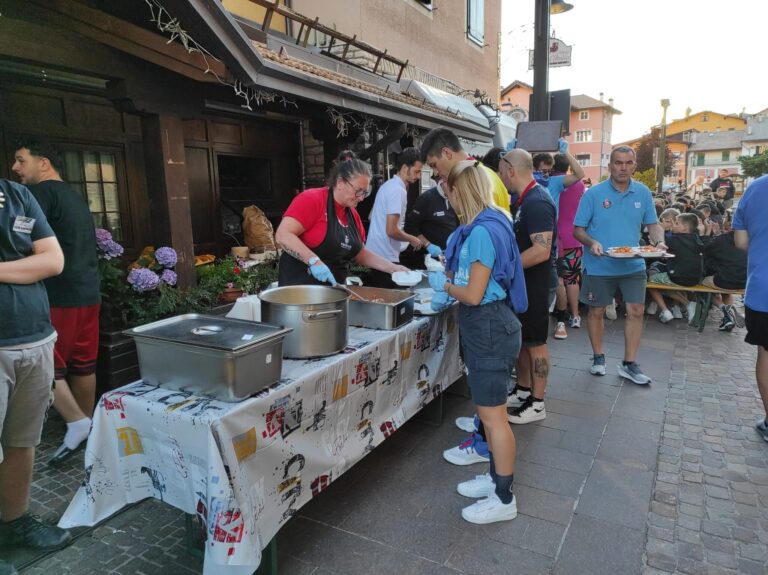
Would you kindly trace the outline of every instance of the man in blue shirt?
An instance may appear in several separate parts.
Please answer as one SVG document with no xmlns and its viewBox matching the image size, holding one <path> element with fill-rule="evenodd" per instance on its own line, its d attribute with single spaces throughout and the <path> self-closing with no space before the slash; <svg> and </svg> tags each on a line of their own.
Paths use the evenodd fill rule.
<svg viewBox="0 0 768 575">
<path fill-rule="evenodd" d="M 757 428 L 764 440 L 768 441 L 768 374 L 768 175 L 756 179 L 747 189 L 740 201 L 733 220 L 734 238 L 736 246 L 748 251 L 748 264 L 745 300 L 745 316 L 747 331 L 746 342 L 758 346 L 758 353 L 756 365 L 756 376 L 758 387 L 767 416 L 757 423 Z"/>
<path fill-rule="evenodd" d="M 609 247 L 638 246 L 642 227 L 647 225 L 652 243 L 663 249 L 664 230 L 658 222 L 652 195 L 647 187 L 631 178 L 636 166 L 634 150 L 627 146 L 620 146 L 612 150 L 609 163 L 610 178 L 590 188 L 581 199 L 574 221 L 574 237 L 588 248 L 583 255 L 583 279 L 580 300 L 589 307 L 588 331 L 593 351 L 593 364 L 590 370 L 593 375 L 606 375 L 605 356 L 603 350 L 604 315 L 605 307 L 610 304 L 617 289 L 621 291 L 627 307 L 627 319 L 625 325 L 625 347 L 624 360 L 618 369 L 619 375 L 641 385 L 650 383 L 651 379 L 643 374 L 635 360 L 642 335 L 646 280 L 645 263 L 641 258 L 614 259 L 605 254 Z"/>
</svg>

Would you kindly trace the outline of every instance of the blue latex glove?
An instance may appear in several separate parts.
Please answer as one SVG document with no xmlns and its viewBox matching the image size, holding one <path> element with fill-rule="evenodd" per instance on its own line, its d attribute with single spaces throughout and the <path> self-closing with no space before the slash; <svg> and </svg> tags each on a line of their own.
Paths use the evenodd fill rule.
<svg viewBox="0 0 768 575">
<path fill-rule="evenodd" d="M 309 266 L 309 272 L 317 281 L 329 283 L 334 286 L 338 284 L 328 266 L 325 264 L 320 262 Z"/>
<path fill-rule="evenodd" d="M 515 149 L 517 144 L 517 138 L 512 138 L 507 142 L 506 146 L 506 150 L 509 151 Z"/>
<path fill-rule="evenodd" d="M 430 256 L 436 258 L 442 254 L 443 252 L 441 248 L 437 245 L 433 243 L 430 243 L 426 248 Z"/>
<path fill-rule="evenodd" d="M 558 142 L 558 149 L 560 154 L 567 154 L 568 152 L 568 143 L 564 138 L 560 138 Z"/>
<path fill-rule="evenodd" d="M 434 293 L 431 301 L 430 306 L 432 310 L 438 312 L 446 308 L 451 302 L 452 298 L 449 297 L 447 293 L 443 291 L 439 291 Z"/>
<path fill-rule="evenodd" d="M 428 273 L 428 279 L 430 287 L 436 292 L 444 292 L 444 286 L 447 281 L 447 277 L 445 273 L 441 271 L 432 271 Z"/>
</svg>

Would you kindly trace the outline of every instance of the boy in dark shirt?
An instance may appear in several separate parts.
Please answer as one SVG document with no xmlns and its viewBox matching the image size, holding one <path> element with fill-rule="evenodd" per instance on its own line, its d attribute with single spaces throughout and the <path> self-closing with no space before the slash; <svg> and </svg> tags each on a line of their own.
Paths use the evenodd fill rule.
<svg viewBox="0 0 768 575">
<path fill-rule="evenodd" d="M 660 266 L 650 266 L 649 282 L 670 285 L 692 286 L 696 285 L 702 280 L 704 267 L 703 258 L 704 247 L 697 233 L 698 219 L 694 214 L 682 214 L 675 219 L 671 234 L 667 240 L 669 252 L 676 257 L 669 260 L 664 272 Z M 649 289 L 648 293 L 661 311 L 659 318 L 663 324 L 673 319 L 673 314 L 666 306 L 661 290 Z M 688 307 L 689 318 L 693 316 L 691 309 L 695 302 L 689 302 L 686 296 L 679 292 L 667 292 L 667 297 Z"/>
<path fill-rule="evenodd" d="M 728 231 L 713 239 L 705 248 L 704 253 L 705 268 L 707 276 L 702 280 L 702 284 L 713 288 L 726 290 L 731 289 L 745 289 L 747 273 L 747 255 L 745 251 L 735 247 L 733 231 Z M 737 312 L 733 305 L 733 296 L 729 294 L 721 295 L 717 294 L 713 302 L 723 313 L 723 318 L 718 330 L 731 332 L 736 325 L 743 327 L 743 319 Z M 729 227 L 727 220 L 725 224 Z"/>
</svg>

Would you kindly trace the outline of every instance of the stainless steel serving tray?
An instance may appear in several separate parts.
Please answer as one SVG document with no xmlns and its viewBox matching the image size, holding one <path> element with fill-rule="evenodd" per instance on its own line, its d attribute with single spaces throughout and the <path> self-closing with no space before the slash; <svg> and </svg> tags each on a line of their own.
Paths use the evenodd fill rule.
<svg viewBox="0 0 768 575">
<path fill-rule="evenodd" d="M 278 381 L 281 373 L 283 339 L 290 329 L 257 322 L 197 314 L 186 314 L 165 319 L 124 331 L 136 340 L 141 378 L 151 384 L 201 395 L 208 395 L 224 401 L 240 401 Z"/>
<path fill-rule="evenodd" d="M 349 305 L 348 324 L 374 329 L 395 330 L 413 319 L 415 294 L 409 291 L 350 285 L 346 287 L 353 293 L 369 301 L 364 301 L 351 295 L 348 301 Z"/>
</svg>

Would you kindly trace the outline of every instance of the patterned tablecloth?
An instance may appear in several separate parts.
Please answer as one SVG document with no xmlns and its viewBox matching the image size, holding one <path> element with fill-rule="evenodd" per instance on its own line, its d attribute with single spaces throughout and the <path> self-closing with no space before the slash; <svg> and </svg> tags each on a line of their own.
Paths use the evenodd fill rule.
<svg viewBox="0 0 768 575">
<path fill-rule="evenodd" d="M 295 512 L 378 445 L 461 375 L 456 308 L 437 315 L 419 318 L 393 332 L 350 328 L 348 347 L 340 354 L 322 359 L 284 361 L 281 382 L 241 403 L 227 403 L 136 382 L 105 394 L 99 403 L 85 453 L 85 480 L 58 524 L 63 527 L 94 525 L 129 504 L 152 496 L 198 517 L 206 529 L 204 574 L 250 574 L 261 563 L 261 551 Z"/>
</svg>

